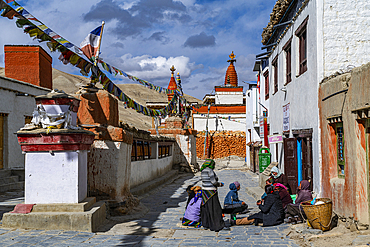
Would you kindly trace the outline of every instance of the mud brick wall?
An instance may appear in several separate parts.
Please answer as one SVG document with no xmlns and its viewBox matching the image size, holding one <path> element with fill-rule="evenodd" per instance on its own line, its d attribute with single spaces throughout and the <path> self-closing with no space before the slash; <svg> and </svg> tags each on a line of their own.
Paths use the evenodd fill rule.
<svg viewBox="0 0 370 247">
<path fill-rule="evenodd" d="M 245 132 L 237 131 L 211 131 L 209 134 L 209 139 L 208 144 L 210 147 L 211 156 L 210 157 L 215 159 L 227 157 L 233 155 L 241 157 L 245 157 L 246 153 L 246 139 Z M 196 141 L 197 157 L 201 159 L 203 158 L 205 132 L 199 132 L 196 137 Z M 207 156 L 207 149 L 206 154 Z"/>
</svg>

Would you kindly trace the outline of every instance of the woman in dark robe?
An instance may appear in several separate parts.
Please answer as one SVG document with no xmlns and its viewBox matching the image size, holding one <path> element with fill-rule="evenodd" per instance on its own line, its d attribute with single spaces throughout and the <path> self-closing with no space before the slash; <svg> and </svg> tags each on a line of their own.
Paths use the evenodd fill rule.
<svg viewBox="0 0 370 247">
<path fill-rule="evenodd" d="M 275 183 L 274 186 L 274 190 L 277 191 L 278 191 L 280 198 L 281 199 L 284 210 L 285 210 L 287 205 L 293 203 L 293 201 L 285 186 L 279 183 Z"/>
<path fill-rule="evenodd" d="M 202 196 L 201 217 L 201 221 L 204 228 L 209 229 L 216 232 L 221 230 L 225 227 L 225 223 L 223 219 L 222 213 L 222 209 L 219 200 L 218 195 L 217 188 L 223 186 L 223 183 L 218 182 L 218 178 L 214 171 L 215 163 L 213 159 L 207 159 L 202 166 L 200 170 L 201 171 L 202 189 Z"/>
<path fill-rule="evenodd" d="M 288 223 L 296 223 L 302 221 L 302 215 L 306 220 L 306 216 L 302 208 L 301 203 L 306 201 L 310 201 L 314 198 L 312 198 L 312 194 L 310 189 L 310 185 L 309 181 L 305 180 L 302 180 L 298 188 L 297 196 L 294 204 L 288 204 L 286 210 L 286 218 L 288 218 Z"/>
<path fill-rule="evenodd" d="M 245 218 L 236 220 L 236 225 L 245 225 L 255 223 L 256 226 L 259 223 L 263 223 L 263 226 L 274 226 L 283 223 L 284 219 L 284 212 L 281 200 L 278 191 L 274 191 L 273 186 L 269 185 L 265 185 L 265 191 L 267 195 L 264 200 L 264 203 L 258 200 L 257 205 L 259 206 L 260 212 L 249 216 Z"/>
<path fill-rule="evenodd" d="M 278 183 L 282 184 L 287 187 L 287 191 L 291 194 L 293 193 L 291 190 L 289 183 L 288 185 L 288 180 L 286 176 L 285 176 L 276 166 L 271 169 L 271 178 L 273 178 L 274 182 L 274 183 Z"/>
</svg>

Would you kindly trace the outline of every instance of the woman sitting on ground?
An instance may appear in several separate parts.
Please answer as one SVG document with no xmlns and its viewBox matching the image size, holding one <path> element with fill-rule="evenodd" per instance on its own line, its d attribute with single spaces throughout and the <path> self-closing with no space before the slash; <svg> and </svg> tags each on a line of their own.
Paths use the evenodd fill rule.
<svg viewBox="0 0 370 247">
<path fill-rule="evenodd" d="M 274 183 L 274 179 L 270 177 L 270 178 L 265 181 L 266 185 L 273 185 Z M 261 196 L 261 197 L 262 202 L 267 195 L 266 192 Z"/>
<path fill-rule="evenodd" d="M 256 226 L 260 223 L 263 223 L 263 226 L 272 226 L 281 224 L 284 220 L 284 212 L 281 200 L 278 191 L 274 191 L 272 185 L 265 185 L 265 191 L 267 195 L 265 198 L 264 203 L 258 200 L 257 205 L 259 206 L 260 212 L 249 216 L 245 218 L 236 220 L 236 225 L 245 225 L 255 223 Z"/>
<path fill-rule="evenodd" d="M 191 199 L 194 198 L 195 194 L 194 190 L 197 186 L 198 187 L 200 191 L 201 188 L 198 186 L 189 185 L 186 190 L 187 194 L 188 194 L 188 198 L 185 210 L 187 208 L 189 203 L 190 203 Z"/>
<path fill-rule="evenodd" d="M 292 193 L 289 183 L 288 185 L 288 180 L 286 176 L 285 176 L 276 166 L 271 169 L 271 178 L 275 179 L 274 180 L 274 183 L 278 183 L 282 184 L 286 187 L 289 194 L 293 194 Z"/>
<path fill-rule="evenodd" d="M 194 192 L 194 196 L 190 201 L 186 208 L 186 210 L 182 221 L 182 225 L 185 226 L 192 226 L 197 228 L 201 227 L 201 215 L 200 210 L 202 199 L 201 197 L 202 193 L 201 189 L 199 186 L 195 186 L 190 189 L 190 190 Z"/>
<path fill-rule="evenodd" d="M 236 219 L 236 214 L 239 213 L 243 214 L 248 212 L 248 205 L 244 202 L 240 200 L 239 201 L 238 192 L 240 189 L 240 184 L 238 181 L 234 181 L 236 182 L 230 184 L 229 187 L 230 190 L 226 196 L 224 200 L 224 206 L 223 213 L 226 214 L 230 214 L 230 223 L 233 223 Z"/>
<path fill-rule="evenodd" d="M 274 186 L 274 190 L 277 191 L 278 191 L 280 198 L 281 199 L 284 210 L 286 209 L 287 205 L 293 203 L 293 201 L 285 186 L 279 183 L 275 183 Z"/>
<path fill-rule="evenodd" d="M 244 209 L 248 208 L 248 204 L 247 206 L 246 203 L 240 200 L 239 201 L 238 192 L 240 189 L 240 184 L 238 181 L 234 181 L 236 182 L 230 184 L 229 187 L 230 190 L 226 196 L 224 200 L 224 208 L 241 208 L 240 212 L 244 211 Z"/>
<path fill-rule="evenodd" d="M 298 188 L 296 199 L 294 204 L 288 204 L 286 210 L 286 218 L 288 219 L 288 223 L 296 223 L 301 222 L 303 221 L 302 216 L 306 219 L 306 216 L 301 205 L 299 205 L 303 202 L 312 200 L 312 194 L 310 189 L 310 182 L 306 180 L 302 180 Z"/>
</svg>

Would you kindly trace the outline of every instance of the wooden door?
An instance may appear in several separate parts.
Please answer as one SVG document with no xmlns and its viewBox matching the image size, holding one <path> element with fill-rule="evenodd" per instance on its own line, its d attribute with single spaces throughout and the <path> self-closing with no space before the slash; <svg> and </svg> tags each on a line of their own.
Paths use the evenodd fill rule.
<svg viewBox="0 0 370 247">
<path fill-rule="evenodd" d="M 285 138 L 284 141 L 284 167 L 285 172 L 284 172 L 287 177 L 289 185 L 290 185 L 292 192 L 292 193 L 296 193 L 296 190 L 298 186 L 298 179 L 297 158 L 297 139 L 295 138 Z"/>
<path fill-rule="evenodd" d="M 4 163 L 3 159 L 4 155 L 3 153 L 4 147 L 4 116 L 0 114 L 0 169 L 3 169 Z"/>
<path fill-rule="evenodd" d="M 312 151 L 312 138 L 308 137 L 302 139 L 302 179 L 304 180 L 308 180 L 310 183 L 310 188 L 312 191 L 313 187 L 313 180 Z"/>
</svg>

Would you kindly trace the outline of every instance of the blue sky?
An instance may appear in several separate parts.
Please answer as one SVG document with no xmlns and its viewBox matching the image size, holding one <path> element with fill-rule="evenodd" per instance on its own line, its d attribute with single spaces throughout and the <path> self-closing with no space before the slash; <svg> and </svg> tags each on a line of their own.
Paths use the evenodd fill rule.
<svg viewBox="0 0 370 247">
<path fill-rule="evenodd" d="M 214 86 L 223 84 L 228 63 L 228 56 L 233 50 L 237 60 L 235 65 L 239 81 L 239 85 L 243 85 L 242 81 L 256 80 L 256 74 L 252 71 L 255 60 L 255 54 L 261 53 L 261 35 L 263 28 L 267 25 L 275 0 L 228 0 L 224 1 L 198 0 L 183 0 L 179 1 L 167 0 L 130 0 L 126 1 L 110 0 L 22 0 L 18 2 L 37 18 L 53 30 L 74 44 L 79 45 L 89 32 L 101 24 L 102 19 L 106 22 L 102 42 L 101 57 L 108 63 L 128 73 L 161 86 L 167 86 L 170 76 L 170 68 L 173 64 L 181 76 L 184 92 L 200 99 L 206 94 L 212 92 Z M 4 58 L 3 45 L 8 44 L 40 44 L 32 39 L 16 26 L 15 21 L 0 17 L 0 66 L 4 68 Z M 63 65 L 57 58 L 60 54 L 52 53 L 54 67 L 67 73 L 79 74 L 79 70 L 71 65 Z M 119 76 L 113 79 L 117 83 L 132 83 L 132 81 Z"/>
</svg>

